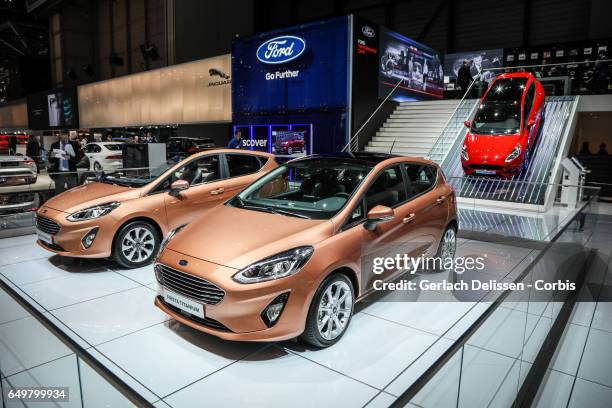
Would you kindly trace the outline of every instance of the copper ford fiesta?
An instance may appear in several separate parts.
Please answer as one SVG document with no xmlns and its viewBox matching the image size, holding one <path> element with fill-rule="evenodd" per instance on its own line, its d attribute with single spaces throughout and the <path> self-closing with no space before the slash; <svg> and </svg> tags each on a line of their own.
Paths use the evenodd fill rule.
<svg viewBox="0 0 612 408">
<path fill-rule="evenodd" d="M 169 234 L 164 243 L 155 267 L 159 288 L 155 304 L 178 321 L 197 329 L 230 340 L 259 341 L 283 340 L 299 336 L 312 345 L 325 347 L 337 342 L 349 325 L 355 301 L 372 292 L 374 280 L 395 279 L 406 270 L 396 270 L 380 276 L 369 271 L 367 257 L 378 247 L 388 255 L 396 247 L 397 255 L 454 257 L 457 227 L 455 194 L 437 165 L 424 159 L 367 153 L 355 153 L 330 156 L 311 156 L 291 161 L 271 171 L 223 205 L 218 206 L 192 223 Z"/>
<path fill-rule="evenodd" d="M 38 210 L 36 223 L 38 236 L 38 244 L 44 248 L 61 255 L 73 257 L 98 258 L 112 257 L 121 265 L 128 268 L 140 267 L 154 260 L 163 237 L 170 231 L 191 221 L 203 212 L 228 199 L 261 176 L 277 166 L 273 156 L 266 153 L 220 149 L 195 154 L 181 161 L 172 159 L 142 176 L 104 176 L 101 181 L 76 187 L 49 200 Z"/>
</svg>

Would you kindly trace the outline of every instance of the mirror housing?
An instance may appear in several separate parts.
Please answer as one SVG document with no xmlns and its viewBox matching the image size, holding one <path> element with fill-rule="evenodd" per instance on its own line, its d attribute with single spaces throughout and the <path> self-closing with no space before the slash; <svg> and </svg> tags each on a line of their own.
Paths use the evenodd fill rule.
<svg viewBox="0 0 612 408">
<path fill-rule="evenodd" d="M 465 120 L 467 121 L 464 121 L 464 126 L 468 128 L 468 130 L 471 126 L 471 122 L 469 120 Z"/>
<path fill-rule="evenodd" d="M 534 121 L 533 119 L 528 122 L 527 127 L 530 131 L 531 130 L 535 124 L 535 119 Z"/>
<path fill-rule="evenodd" d="M 189 183 L 185 180 L 176 180 L 171 184 L 170 189 L 170 195 L 174 196 L 178 196 L 179 195 L 181 191 L 187 190 L 189 187 Z"/>
<path fill-rule="evenodd" d="M 364 226 L 368 231 L 373 231 L 379 223 L 389 221 L 395 217 L 395 213 L 393 209 L 389 207 L 381 205 L 377 205 L 368 212 L 367 216 L 367 220 Z"/>
</svg>

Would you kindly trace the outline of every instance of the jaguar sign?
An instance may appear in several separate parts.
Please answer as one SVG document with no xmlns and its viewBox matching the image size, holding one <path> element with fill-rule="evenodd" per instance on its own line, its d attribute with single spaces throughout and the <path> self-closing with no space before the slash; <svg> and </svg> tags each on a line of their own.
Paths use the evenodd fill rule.
<svg viewBox="0 0 612 408">
<path fill-rule="evenodd" d="M 279 36 L 266 41 L 257 48 L 256 55 L 258 60 L 266 64 L 284 64 L 297 58 L 306 50 L 306 43 L 302 38 L 294 36 Z"/>
</svg>

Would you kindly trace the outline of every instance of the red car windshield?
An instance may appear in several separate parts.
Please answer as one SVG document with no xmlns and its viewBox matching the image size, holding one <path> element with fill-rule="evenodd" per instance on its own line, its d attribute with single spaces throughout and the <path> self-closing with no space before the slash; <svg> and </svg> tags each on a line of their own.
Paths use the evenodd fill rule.
<svg viewBox="0 0 612 408">
<path fill-rule="evenodd" d="M 519 101 L 496 101 L 494 102 L 486 102 L 481 105 L 472 123 L 471 129 L 472 133 L 484 135 L 506 135 L 515 134 L 520 131 L 521 113 Z"/>
</svg>

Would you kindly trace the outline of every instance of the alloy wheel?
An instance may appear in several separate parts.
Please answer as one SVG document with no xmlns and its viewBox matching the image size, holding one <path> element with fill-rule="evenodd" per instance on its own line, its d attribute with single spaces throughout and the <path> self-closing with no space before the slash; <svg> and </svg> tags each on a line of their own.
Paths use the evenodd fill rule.
<svg viewBox="0 0 612 408">
<path fill-rule="evenodd" d="M 351 289 L 345 281 L 335 281 L 326 289 L 319 303 L 317 313 L 317 328 L 322 337 L 327 340 L 333 340 L 342 334 L 346 328 L 351 317 L 353 306 L 353 297 Z"/>
<path fill-rule="evenodd" d="M 453 259 L 455 254 L 456 246 L 456 234 L 454 228 L 448 228 L 445 232 L 441 243 L 442 247 L 441 255 L 442 261 L 449 258 Z"/>
<path fill-rule="evenodd" d="M 127 232 L 124 238 L 123 237 L 121 248 L 123 256 L 130 261 L 136 263 L 140 263 L 149 259 L 153 254 L 155 246 L 155 240 L 152 232 L 146 228 L 140 227 L 135 227 Z"/>
</svg>

